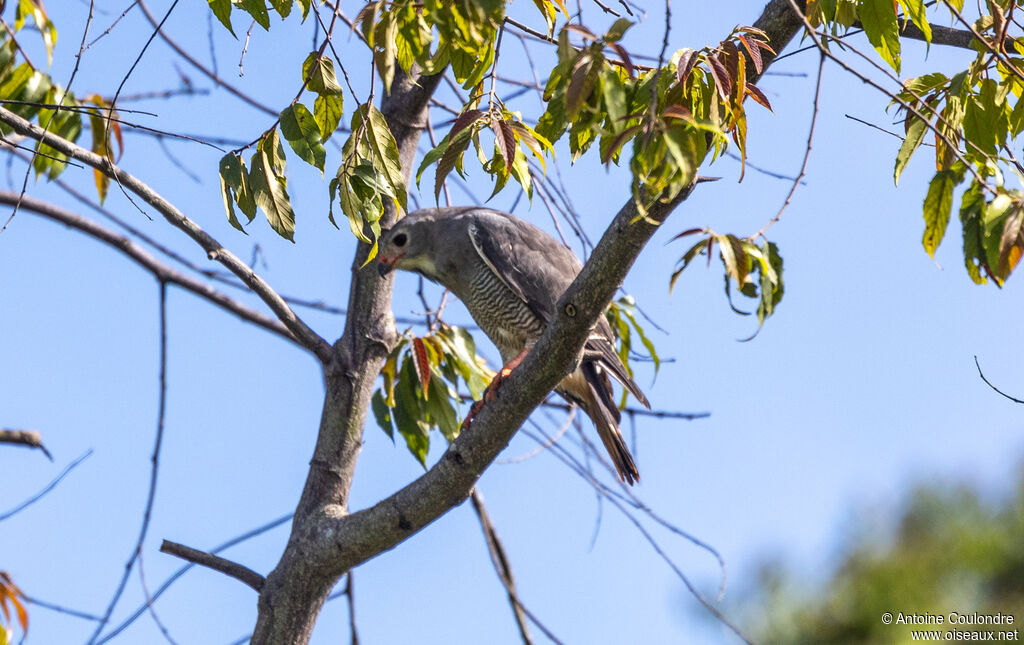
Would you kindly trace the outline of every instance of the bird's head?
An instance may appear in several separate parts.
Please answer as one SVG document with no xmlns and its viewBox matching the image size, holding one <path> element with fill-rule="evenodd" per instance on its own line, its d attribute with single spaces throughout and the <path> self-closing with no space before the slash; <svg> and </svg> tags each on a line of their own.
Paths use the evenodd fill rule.
<svg viewBox="0 0 1024 645">
<path fill-rule="evenodd" d="M 432 226 L 433 219 L 426 213 L 419 211 L 406 216 L 388 230 L 384 232 L 379 241 L 378 263 L 377 268 L 381 276 L 385 276 L 395 268 L 419 273 L 436 282 L 438 274 L 434 258 L 434 232 Z"/>
</svg>

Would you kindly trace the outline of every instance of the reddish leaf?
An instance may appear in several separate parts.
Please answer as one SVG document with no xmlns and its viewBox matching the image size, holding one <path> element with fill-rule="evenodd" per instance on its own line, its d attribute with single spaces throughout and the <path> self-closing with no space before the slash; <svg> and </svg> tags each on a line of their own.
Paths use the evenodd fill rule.
<svg viewBox="0 0 1024 645">
<path fill-rule="evenodd" d="M 506 172 L 510 172 L 512 167 L 517 147 L 516 142 L 515 135 L 512 128 L 507 122 L 492 115 L 491 118 L 491 127 L 495 135 L 496 142 L 503 158 Z"/>
<path fill-rule="evenodd" d="M 747 84 L 744 89 L 747 95 L 751 97 L 755 101 L 767 109 L 772 110 L 771 106 L 768 99 L 765 95 L 759 88 L 752 84 Z"/>
<path fill-rule="evenodd" d="M 728 72 L 724 64 L 714 55 L 708 56 L 709 68 L 719 94 L 722 99 L 727 99 L 731 94 L 732 86 Z"/>
<path fill-rule="evenodd" d="M 574 65 L 565 96 L 565 113 L 570 118 L 575 117 L 592 92 L 597 79 L 597 72 L 600 68 L 598 60 L 588 53 L 584 53 L 579 56 Z"/>
<path fill-rule="evenodd" d="M 626 49 L 617 43 L 608 43 L 608 45 L 619 57 L 624 66 L 625 67 L 630 78 L 635 78 L 635 68 L 631 61 L 631 59 Z"/>
<path fill-rule="evenodd" d="M 731 85 L 735 83 L 739 75 L 739 65 L 741 58 L 738 47 L 732 41 L 726 41 L 721 44 L 721 52 L 719 58 L 726 68 Z"/>
<path fill-rule="evenodd" d="M 428 389 L 431 377 L 431 369 L 426 347 L 424 341 L 420 338 L 413 338 L 412 343 L 412 356 L 417 375 L 423 390 L 424 399 L 428 399 Z"/>
<path fill-rule="evenodd" d="M 635 125 L 627 128 L 617 135 L 605 153 L 602 157 L 602 163 L 608 164 L 622 146 L 640 129 L 641 125 Z"/>
<path fill-rule="evenodd" d="M 689 48 L 684 48 L 677 65 L 677 79 L 680 84 L 684 84 L 695 65 L 698 59 L 698 52 Z"/>
<path fill-rule="evenodd" d="M 759 46 L 755 43 L 753 46 L 744 35 L 738 35 L 737 37 L 744 47 L 748 54 L 758 74 L 762 73 L 762 60 Z"/>
<path fill-rule="evenodd" d="M 472 136 L 464 136 L 456 138 L 451 138 L 447 147 L 441 157 L 438 163 L 435 176 L 435 199 L 438 199 L 444 184 L 445 179 L 450 172 L 455 167 L 456 163 L 468 147 L 472 140 Z"/>
<path fill-rule="evenodd" d="M 705 229 L 699 228 L 692 228 L 684 231 L 674 236 L 670 241 L 673 241 L 694 234 L 699 233 Z"/>
<path fill-rule="evenodd" d="M 110 123 L 110 129 L 114 135 L 118 145 L 118 152 L 115 161 L 119 161 L 123 154 L 124 146 L 120 124 L 118 122 L 111 120 Z"/>
<path fill-rule="evenodd" d="M 680 119 L 693 122 L 694 120 L 692 113 L 687 107 L 677 104 L 666 106 L 662 113 L 663 117 Z"/>
<path fill-rule="evenodd" d="M 471 125 L 481 118 L 485 113 L 479 109 L 471 109 L 459 115 L 454 122 L 449 134 L 449 140 L 454 141 L 457 134 L 462 130 Z"/>
</svg>

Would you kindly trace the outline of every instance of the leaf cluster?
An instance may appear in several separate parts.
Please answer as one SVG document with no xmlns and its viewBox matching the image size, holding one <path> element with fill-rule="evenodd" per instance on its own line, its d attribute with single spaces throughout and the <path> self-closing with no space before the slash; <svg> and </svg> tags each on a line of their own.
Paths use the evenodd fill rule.
<svg viewBox="0 0 1024 645">
<path fill-rule="evenodd" d="M 425 468 L 430 442 L 430 430 L 437 427 L 449 443 L 457 436 L 460 428 L 458 386 L 461 380 L 465 384 L 474 400 L 478 400 L 494 374 L 477 354 L 472 336 L 465 329 L 441 323 L 435 331 L 423 337 L 406 333 L 388 357 L 381 371 L 383 382 L 372 398 L 372 408 L 378 424 L 393 441 L 395 428 L 404 439 L 410 451 Z"/>
<path fill-rule="evenodd" d="M 720 234 L 708 229 L 690 229 L 677 235 L 673 239 L 681 239 L 694 234 L 704 234 L 703 238 L 690 247 L 680 258 L 670 278 L 670 291 L 682 273 L 698 256 L 707 256 L 709 265 L 716 245 L 725 271 L 724 280 L 725 293 L 733 311 L 742 315 L 751 314 L 737 308 L 732 300 L 733 286 L 743 296 L 757 301 L 758 332 L 765 321 L 773 312 L 784 296 L 783 261 L 776 244 L 766 240 L 760 247 L 750 239 L 742 239 L 730 234 Z"/>
<path fill-rule="evenodd" d="M 956 190 L 966 183 L 960 198 L 964 264 L 974 283 L 992 281 L 1000 287 L 1016 267 L 1024 250 L 1024 222 L 1020 211 L 1021 191 L 1005 187 L 1004 174 L 1012 171 L 1024 184 L 1024 171 L 1011 152 L 1011 146 L 1024 129 L 1024 39 L 1011 31 L 1016 1 L 991 1 L 979 4 L 982 16 L 973 24 L 975 57 L 966 69 L 950 76 L 937 72 L 904 81 L 893 102 L 903 117 L 905 137 L 895 159 L 894 179 L 897 183 L 913 154 L 929 141 L 934 151 L 935 173 L 929 184 L 923 204 L 924 231 L 921 244 L 932 258 L 948 229 Z M 848 29 L 858 20 L 875 50 L 898 74 L 901 67 L 900 32 L 912 22 L 930 43 L 932 34 L 923 0 L 816 0 L 808 3 L 808 18 L 814 26 L 824 25 L 835 35 Z M 963 0 L 950 0 L 937 5 L 946 7 L 955 20 L 962 19 Z"/>
<path fill-rule="evenodd" d="M 49 74 L 36 68 L 24 56 L 15 38 L 25 26 L 26 17 L 32 17 L 41 36 L 50 62 L 57 35 L 56 29 L 41 5 L 29 0 L 20 0 L 17 8 L 13 34 L 0 33 L 0 102 L 12 112 L 28 120 L 34 120 L 46 131 L 73 142 L 78 142 L 83 131 L 83 116 L 88 117 L 91 136 L 91 151 L 115 161 L 123 154 L 124 145 L 118 114 L 103 97 L 92 93 L 82 101 L 53 81 Z M 44 176 L 50 180 L 58 178 L 68 166 L 68 157 L 49 146 L 36 141 L 32 166 L 37 177 Z M 100 171 L 94 169 L 94 177 L 100 203 L 105 199 L 110 179 Z M 0 132 L 8 136 L 12 131 L 6 126 L 0 126 Z"/>
</svg>

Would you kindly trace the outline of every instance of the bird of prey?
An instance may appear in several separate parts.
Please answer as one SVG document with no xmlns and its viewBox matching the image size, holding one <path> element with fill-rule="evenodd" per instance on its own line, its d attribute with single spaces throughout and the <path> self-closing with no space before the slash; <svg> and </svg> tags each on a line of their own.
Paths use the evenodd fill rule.
<svg viewBox="0 0 1024 645">
<path fill-rule="evenodd" d="M 447 288 L 463 301 L 475 321 L 500 351 L 505 366 L 489 390 L 514 368 L 539 339 L 555 311 L 555 304 L 583 267 L 572 251 L 540 229 L 508 213 L 477 207 L 426 208 L 409 214 L 381 236 L 378 269 L 382 277 L 395 268 L 415 272 Z M 622 416 L 614 401 L 609 375 L 621 384 L 649 409 L 649 402 L 618 357 L 610 324 L 601 316 L 590 335 L 574 370 L 561 381 L 555 390 L 570 402 L 578 404 L 594 423 L 621 479 L 632 485 L 640 476 L 618 426 Z"/>
</svg>

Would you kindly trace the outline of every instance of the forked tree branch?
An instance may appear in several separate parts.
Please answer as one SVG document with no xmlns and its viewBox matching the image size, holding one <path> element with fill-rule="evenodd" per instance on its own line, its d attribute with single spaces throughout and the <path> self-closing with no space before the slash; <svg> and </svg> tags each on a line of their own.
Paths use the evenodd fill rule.
<svg viewBox="0 0 1024 645">
<path fill-rule="evenodd" d="M 17 133 L 45 143 L 61 153 L 84 163 L 115 179 L 126 189 L 132 192 L 158 211 L 167 221 L 184 232 L 203 249 L 211 260 L 216 260 L 241 279 L 257 295 L 262 299 L 302 346 L 312 352 L 322 363 L 327 364 L 333 361 L 335 354 L 330 344 L 309 327 L 295 314 L 284 300 L 252 269 L 218 242 L 176 207 L 139 179 L 110 162 L 105 158 L 44 130 L 0 106 L 0 122 L 10 127 Z"/>
<path fill-rule="evenodd" d="M 637 209 L 631 198 L 619 211 L 577 278 L 559 301 L 553 319 L 534 348 L 506 380 L 496 396 L 450 446 L 441 459 L 422 476 L 370 508 L 349 514 L 346 495 L 357 455 L 345 446 L 361 437 L 361 428 L 348 425 L 365 419 L 365 410 L 336 410 L 341 403 L 353 404 L 353 391 L 363 390 L 365 377 L 353 366 L 347 376 L 326 372 L 328 391 L 317 448 L 286 552 L 275 570 L 268 577 L 260 598 L 260 612 L 252 644 L 307 643 L 317 614 L 332 585 L 348 570 L 385 551 L 391 549 L 466 499 L 479 477 L 511 439 L 515 432 L 575 363 L 578 352 L 642 249 L 663 221 L 690 193 L 691 188 L 650 208 L 645 219 L 637 219 Z M 802 25 L 785 0 L 771 0 L 755 26 L 766 32 L 775 51 L 781 51 Z M 340 346 L 356 342 L 360 324 L 350 316 Z M 352 299 L 367 298 L 358 275 L 354 276 Z M 399 100 L 409 89 L 392 88 L 391 100 Z M 378 327 L 377 334 L 386 334 L 388 326 Z M 403 158 L 403 169 L 408 173 L 410 164 Z M 377 285 L 390 294 L 390 284 Z M 351 313 L 370 309 L 349 307 Z M 403 144 L 405 131 L 395 137 Z"/>
</svg>

